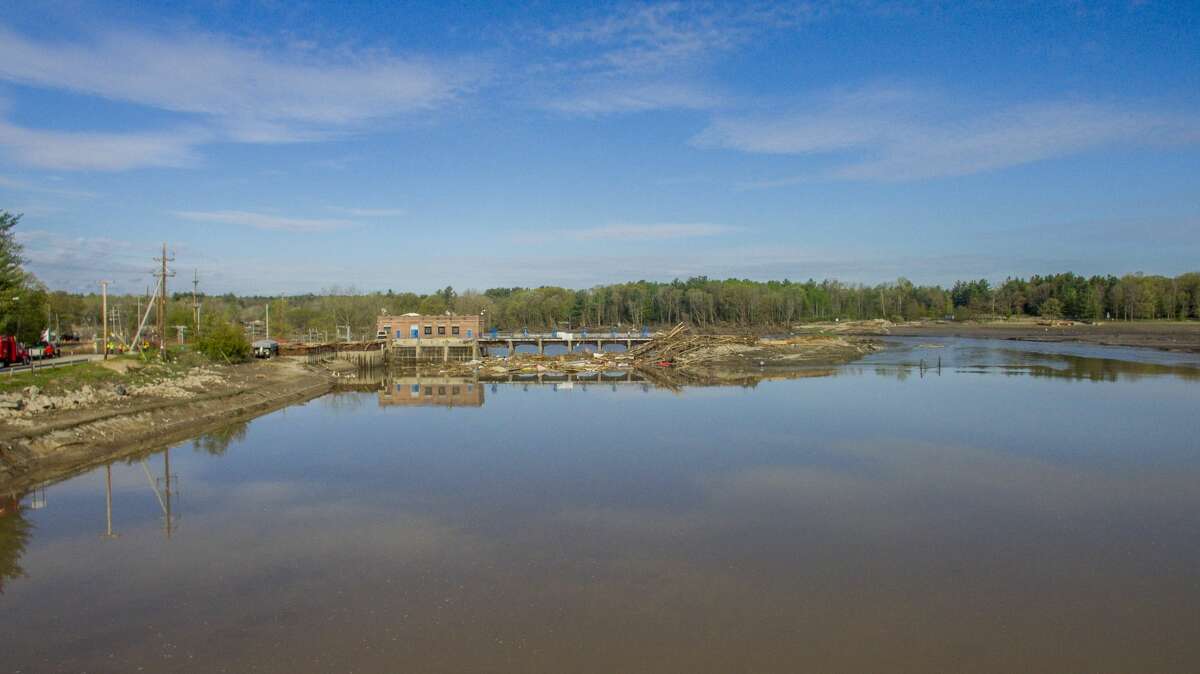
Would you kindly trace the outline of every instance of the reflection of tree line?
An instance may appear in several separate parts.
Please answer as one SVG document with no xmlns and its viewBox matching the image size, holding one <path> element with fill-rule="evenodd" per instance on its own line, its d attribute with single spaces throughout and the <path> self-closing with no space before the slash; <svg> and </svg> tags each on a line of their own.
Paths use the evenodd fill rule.
<svg viewBox="0 0 1200 674">
<path fill-rule="evenodd" d="M 602 372 L 560 372 L 551 370 L 535 373 L 516 372 L 497 375 L 483 372 L 475 376 L 449 376 L 413 368 L 371 368 L 359 370 L 354 377 L 339 381 L 335 390 L 346 391 L 378 392 L 394 399 L 397 384 L 404 386 L 419 386 L 423 396 L 427 383 L 436 387 L 477 385 L 481 384 L 493 387 L 497 384 L 517 384 L 523 387 L 542 386 L 558 390 L 564 388 L 585 390 L 592 387 L 616 388 L 623 385 L 637 385 L 645 390 L 658 389 L 677 391 L 687 387 L 732 386 L 752 388 L 765 381 L 796 379 L 831 376 L 837 374 L 838 368 L 805 365 L 792 368 L 749 369 L 709 368 L 692 368 L 685 371 L 668 368 L 652 368 Z"/>
<path fill-rule="evenodd" d="M 194 439 L 192 444 L 194 450 L 204 452 L 210 455 L 217 456 L 223 455 L 234 441 L 244 441 L 250 421 L 243 421 L 230 424 L 204 433 Z"/>
<path fill-rule="evenodd" d="M 21 496 L 14 494 L 0 497 L 0 594 L 2 594 L 6 582 L 23 576 L 24 572 L 19 562 L 32 535 L 33 524 L 25 518 L 23 510 L 20 504 Z"/>
<path fill-rule="evenodd" d="M 1032 363 L 968 367 L 959 371 L 996 372 L 1011 376 L 1023 376 L 1109 382 L 1124 381 L 1136 381 L 1146 377 L 1170 375 L 1190 380 L 1200 380 L 1200 368 L 1135 362 L 1111 359 L 1094 358 L 1060 354 L 1038 354 Z"/>
</svg>

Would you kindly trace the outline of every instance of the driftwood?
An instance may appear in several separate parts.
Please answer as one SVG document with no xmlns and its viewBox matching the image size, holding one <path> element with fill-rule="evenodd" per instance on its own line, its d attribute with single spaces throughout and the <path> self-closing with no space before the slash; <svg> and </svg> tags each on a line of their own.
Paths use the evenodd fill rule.
<svg viewBox="0 0 1200 674">
<path fill-rule="evenodd" d="M 640 362 L 661 362 L 682 363 L 691 360 L 688 356 L 697 352 L 725 345 L 739 345 L 752 346 L 757 342 L 754 336 L 728 335 L 692 335 L 684 323 L 679 323 L 674 328 L 631 351 L 631 355 Z"/>
</svg>

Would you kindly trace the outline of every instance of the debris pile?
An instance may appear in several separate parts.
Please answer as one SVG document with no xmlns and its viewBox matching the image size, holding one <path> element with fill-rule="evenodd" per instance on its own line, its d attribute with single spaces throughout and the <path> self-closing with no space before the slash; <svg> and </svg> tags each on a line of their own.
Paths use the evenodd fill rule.
<svg viewBox="0 0 1200 674">
<path fill-rule="evenodd" d="M 874 349 L 874 344 L 841 336 L 807 335 L 776 339 L 760 338 L 749 335 L 720 335 L 692 334 L 686 324 L 681 323 L 626 352 L 599 351 L 552 356 L 520 353 L 437 366 L 440 375 L 498 377 L 544 373 L 561 374 L 591 373 L 635 370 L 647 376 L 658 378 L 670 371 L 699 371 L 716 368 L 739 370 L 775 366 L 807 366 L 815 362 L 839 362 L 855 358 Z"/>
<path fill-rule="evenodd" d="M 758 341 L 755 337 L 739 335 L 691 335 L 685 323 L 679 323 L 669 331 L 634 349 L 630 353 L 640 365 L 663 364 L 685 365 L 712 360 L 717 357 L 731 355 L 755 346 Z"/>
</svg>

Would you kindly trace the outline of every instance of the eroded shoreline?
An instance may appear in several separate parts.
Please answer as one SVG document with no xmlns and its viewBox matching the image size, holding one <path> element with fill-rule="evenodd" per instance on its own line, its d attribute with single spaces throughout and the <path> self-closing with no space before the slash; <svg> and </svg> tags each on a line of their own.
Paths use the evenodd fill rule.
<svg viewBox="0 0 1200 674">
<path fill-rule="evenodd" d="M 107 400 L 85 408 L 40 414 L 20 424 L 5 423 L 0 431 L 0 493 L 19 492 L 33 486 L 65 477 L 90 467 L 180 441 L 220 426 L 250 419 L 287 406 L 319 397 L 332 390 L 335 380 L 326 372 L 294 362 L 276 361 L 233 366 L 232 375 L 222 383 L 186 396 L 170 397 L 149 397 L 143 400 Z"/>
</svg>

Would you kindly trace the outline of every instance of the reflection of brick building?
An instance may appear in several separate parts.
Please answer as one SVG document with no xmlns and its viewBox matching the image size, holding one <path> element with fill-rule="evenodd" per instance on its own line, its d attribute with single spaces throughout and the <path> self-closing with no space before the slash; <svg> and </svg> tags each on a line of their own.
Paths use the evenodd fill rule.
<svg viewBox="0 0 1200 674">
<path fill-rule="evenodd" d="M 438 377 L 415 377 L 398 377 L 389 379 L 379 393 L 379 404 L 383 406 L 390 405 L 413 406 L 469 406 L 478 407 L 484 405 L 484 395 L 483 386 L 475 381 L 462 378 Z"/>
<path fill-rule="evenodd" d="M 410 313 L 398 316 L 382 315 L 377 318 L 377 340 L 386 342 L 396 362 L 429 360 L 434 361 L 467 360 L 479 357 L 478 341 L 482 327 L 482 317 L 477 315 L 423 315 Z"/>
</svg>

